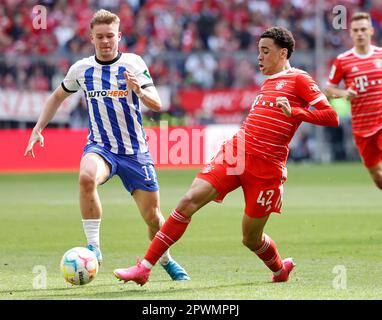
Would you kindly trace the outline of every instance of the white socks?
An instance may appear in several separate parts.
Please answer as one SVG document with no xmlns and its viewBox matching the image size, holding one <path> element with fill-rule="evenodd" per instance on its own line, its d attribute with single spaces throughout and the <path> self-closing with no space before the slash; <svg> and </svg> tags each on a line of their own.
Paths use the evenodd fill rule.
<svg viewBox="0 0 382 320">
<path fill-rule="evenodd" d="M 83 228 L 87 239 L 87 243 L 97 247 L 98 249 L 100 246 L 99 234 L 100 229 L 101 219 L 82 219 L 83 224 Z"/>
<path fill-rule="evenodd" d="M 141 261 L 141 264 L 145 266 L 146 268 L 151 270 L 153 266 L 151 263 L 144 259 Z"/>
<path fill-rule="evenodd" d="M 99 235 L 100 233 L 100 229 L 101 219 L 82 219 L 83 227 L 87 240 L 87 243 L 97 247 L 98 249 L 100 246 L 100 239 Z M 158 261 L 163 265 L 165 265 L 169 263 L 169 262 L 172 258 L 168 249 L 161 257 Z M 149 269 L 153 267 L 148 261 L 144 260 L 143 259 L 142 264 Z"/>
<path fill-rule="evenodd" d="M 172 258 L 170 254 L 169 250 L 170 249 L 166 250 L 159 260 L 159 262 L 163 265 L 167 265 Z"/>
<path fill-rule="evenodd" d="M 172 258 L 169 252 L 169 248 L 161 257 L 159 260 L 159 262 L 163 265 L 167 265 Z M 151 270 L 153 266 L 151 263 L 144 259 L 141 262 L 146 268 Z"/>
</svg>

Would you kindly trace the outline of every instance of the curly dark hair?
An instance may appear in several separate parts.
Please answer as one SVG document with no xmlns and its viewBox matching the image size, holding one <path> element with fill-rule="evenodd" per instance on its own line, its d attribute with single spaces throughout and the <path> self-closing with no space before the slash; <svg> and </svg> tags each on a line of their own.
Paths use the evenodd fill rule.
<svg viewBox="0 0 382 320">
<path fill-rule="evenodd" d="M 281 48 L 285 48 L 288 50 L 287 59 L 289 59 L 293 52 L 295 47 L 295 41 L 291 32 L 285 28 L 281 27 L 272 27 L 268 29 L 260 36 L 260 40 L 262 38 L 269 38 L 273 39 L 275 44 L 279 47 Z"/>
</svg>

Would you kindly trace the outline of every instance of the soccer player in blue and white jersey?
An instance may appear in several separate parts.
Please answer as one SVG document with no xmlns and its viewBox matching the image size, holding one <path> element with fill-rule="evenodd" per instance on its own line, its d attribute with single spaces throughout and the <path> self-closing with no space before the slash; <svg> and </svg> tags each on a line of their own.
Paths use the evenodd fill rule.
<svg viewBox="0 0 382 320">
<path fill-rule="evenodd" d="M 34 157 L 33 147 L 38 141 L 42 147 L 44 140 L 42 132 L 54 115 L 62 102 L 71 94 L 81 89 L 85 92 L 89 117 L 89 133 L 80 166 L 79 180 L 80 190 L 80 206 L 84 230 L 87 240 L 88 248 L 95 252 L 100 264 L 102 260 L 99 236 L 102 208 L 97 189 L 98 185 L 103 184 L 116 174 L 120 177 L 125 187 L 132 195 L 144 220 L 148 226 L 149 238 L 153 238 L 164 222 L 159 206 L 159 189 L 152 159 L 148 150 L 148 146 L 142 124 L 141 109 L 142 103 L 152 110 L 158 112 L 161 108 L 161 101 L 145 63 L 140 56 L 130 53 L 119 53 L 118 46 L 121 36 L 119 29 L 120 20 L 118 16 L 106 10 L 100 10 L 94 14 L 90 26 L 91 41 L 95 48 L 95 55 L 78 61 L 72 65 L 61 85 L 49 97 L 31 134 L 25 154 Z M 170 255 L 168 251 L 161 257 L 161 264 L 173 280 L 189 280 L 187 273 Z"/>
</svg>

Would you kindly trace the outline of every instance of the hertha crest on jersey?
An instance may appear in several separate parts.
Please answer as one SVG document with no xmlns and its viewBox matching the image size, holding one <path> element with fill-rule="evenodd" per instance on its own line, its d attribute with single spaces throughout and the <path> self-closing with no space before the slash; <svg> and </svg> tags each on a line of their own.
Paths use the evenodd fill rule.
<svg viewBox="0 0 382 320">
<path fill-rule="evenodd" d="M 118 89 L 121 90 L 126 90 L 126 80 L 123 74 L 123 72 L 115 75 L 117 79 Z"/>
<path fill-rule="evenodd" d="M 278 81 L 276 84 L 276 90 L 281 90 L 285 85 L 286 84 L 284 80 L 280 80 L 282 81 Z"/>
</svg>

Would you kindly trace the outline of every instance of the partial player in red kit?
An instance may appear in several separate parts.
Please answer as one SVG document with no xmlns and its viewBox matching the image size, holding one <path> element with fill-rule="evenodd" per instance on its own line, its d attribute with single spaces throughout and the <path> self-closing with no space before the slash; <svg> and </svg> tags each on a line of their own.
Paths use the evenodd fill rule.
<svg viewBox="0 0 382 320">
<path fill-rule="evenodd" d="M 352 15 L 350 34 L 353 40 L 354 44 L 353 48 L 339 55 L 334 62 L 329 77 L 328 86 L 325 93 L 330 97 L 343 97 L 351 101 L 352 124 L 352 129 L 356 145 L 365 165 L 377 187 L 382 190 L 382 48 L 371 45 L 371 39 L 374 32 L 372 27 L 370 15 L 364 12 L 359 12 Z M 346 89 L 344 90 L 337 87 L 341 80 L 344 80 Z"/>
<path fill-rule="evenodd" d="M 202 207 L 213 200 L 220 201 L 230 192 L 239 187 L 243 189 L 245 200 L 245 211 L 242 222 L 243 244 L 258 256 L 273 273 L 272 281 L 277 282 L 286 282 L 295 264 L 291 258 L 282 260 L 277 250 L 275 242 L 262 231 L 272 211 L 280 213 L 282 205 L 283 184 L 286 179 L 286 162 L 288 154 L 288 145 L 301 122 L 306 121 L 318 125 L 339 126 L 338 117 L 314 81 L 306 72 L 290 67 L 289 60 L 295 44 L 292 34 L 284 28 L 274 27 L 265 31 L 260 37 L 258 61 L 261 72 L 268 77 L 264 82 L 258 95 L 253 103 L 249 114 L 237 134 L 223 145 L 218 153 L 208 165 L 197 175 L 190 188 L 152 241 L 143 261 L 138 261 L 135 267 L 117 269 L 113 272 L 118 279 L 126 281 L 132 280 L 141 285 L 147 282 L 151 269 L 156 263 L 161 255 L 182 236 L 191 220 L 191 216 Z M 311 111 L 308 106 L 312 106 L 316 109 Z"/>
</svg>

